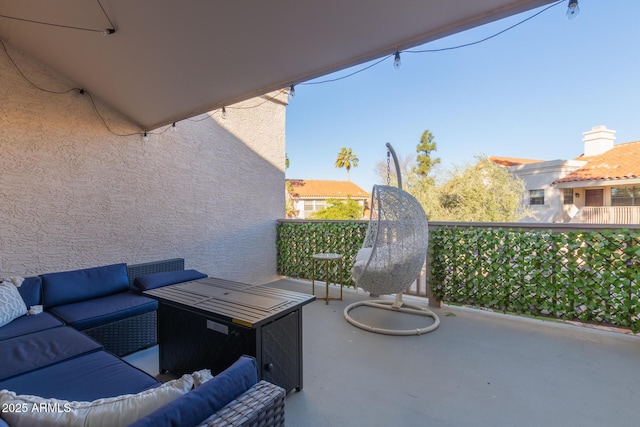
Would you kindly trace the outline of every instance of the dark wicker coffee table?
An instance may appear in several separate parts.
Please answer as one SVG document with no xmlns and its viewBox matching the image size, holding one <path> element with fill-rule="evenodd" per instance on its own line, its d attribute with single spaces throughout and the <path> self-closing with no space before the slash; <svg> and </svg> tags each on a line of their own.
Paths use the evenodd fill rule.
<svg viewBox="0 0 640 427">
<path fill-rule="evenodd" d="M 169 286 L 143 292 L 159 301 L 158 320 L 159 361 L 161 372 L 169 372 L 179 375 L 206 368 L 210 369 L 214 375 L 225 369 L 244 354 L 256 357 L 259 368 L 258 377 L 282 387 L 288 391 L 294 388 L 299 391 L 303 385 L 302 362 L 302 307 L 316 298 L 312 295 L 281 290 L 264 286 L 255 286 L 214 278 L 208 278 Z"/>
</svg>

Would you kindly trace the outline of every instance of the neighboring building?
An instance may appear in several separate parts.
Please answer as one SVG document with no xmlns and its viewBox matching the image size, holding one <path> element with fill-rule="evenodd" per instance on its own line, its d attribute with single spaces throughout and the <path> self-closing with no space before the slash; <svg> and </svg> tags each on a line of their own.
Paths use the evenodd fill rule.
<svg viewBox="0 0 640 427">
<path fill-rule="evenodd" d="M 615 131 L 608 129 L 604 126 L 596 126 L 592 130 L 583 133 L 584 153 L 573 160 L 563 160 L 541 161 L 495 157 L 489 159 L 508 168 L 510 172 L 524 181 L 527 193 L 524 201 L 536 216 L 525 218 L 521 221 L 635 224 L 640 223 L 640 141 L 614 145 Z"/>
<path fill-rule="evenodd" d="M 363 218 L 367 218 L 369 213 L 368 207 L 371 195 L 352 182 L 348 181 L 314 180 L 286 179 L 287 193 L 287 205 L 291 206 L 288 210 L 287 217 L 303 219 L 309 218 L 312 213 L 327 206 L 326 199 L 340 199 L 344 200 L 349 199 L 356 200 L 363 208 Z"/>
<path fill-rule="evenodd" d="M 524 181 L 526 193 L 523 203 L 528 206 L 532 215 L 521 219 L 521 222 L 567 222 L 571 219 L 564 213 L 563 195 L 552 183 L 583 166 L 585 162 L 569 160 L 535 161 L 522 158 L 520 163 L 514 159 L 513 164 L 507 167 L 511 173 Z M 500 158 L 490 157 L 492 161 L 501 164 Z"/>
</svg>

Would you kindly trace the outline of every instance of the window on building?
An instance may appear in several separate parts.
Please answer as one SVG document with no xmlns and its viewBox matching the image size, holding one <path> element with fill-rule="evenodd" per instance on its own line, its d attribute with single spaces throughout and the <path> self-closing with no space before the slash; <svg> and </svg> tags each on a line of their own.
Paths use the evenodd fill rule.
<svg viewBox="0 0 640 427">
<path fill-rule="evenodd" d="M 305 200 L 304 203 L 304 211 L 311 212 L 314 210 L 314 201 L 312 200 Z"/>
<path fill-rule="evenodd" d="M 544 190 L 542 189 L 538 189 L 534 190 L 530 190 L 530 205 L 544 205 Z"/>
<path fill-rule="evenodd" d="M 640 187 L 613 187 L 611 190 L 611 206 L 640 206 Z"/>
<path fill-rule="evenodd" d="M 574 203 L 573 200 L 573 189 L 571 188 L 565 188 L 563 194 L 563 203 L 566 205 L 570 205 Z"/>
<path fill-rule="evenodd" d="M 311 212 L 316 211 L 322 209 L 326 206 L 326 204 L 325 200 L 305 200 L 304 203 L 304 210 L 307 212 Z"/>
</svg>

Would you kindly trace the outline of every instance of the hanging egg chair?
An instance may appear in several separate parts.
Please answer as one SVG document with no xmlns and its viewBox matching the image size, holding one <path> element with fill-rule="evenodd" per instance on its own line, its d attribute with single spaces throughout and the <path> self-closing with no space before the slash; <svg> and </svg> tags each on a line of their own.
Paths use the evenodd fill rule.
<svg viewBox="0 0 640 427">
<path fill-rule="evenodd" d="M 398 187 L 387 185 L 374 185 L 372 192 L 370 219 L 362 248 L 357 253 L 352 271 L 352 277 L 356 285 L 374 296 L 396 294 L 395 300 L 367 300 L 354 303 L 345 308 L 344 317 L 350 323 L 362 329 L 378 333 L 393 335 L 417 335 L 431 331 L 439 327 L 439 319 L 435 313 L 421 305 L 411 304 L 402 301 L 402 294 L 418 277 L 425 262 L 428 246 L 428 223 L 426 214 L 418 201 L 412 195 L 401 189 L 402 185 L 397 158 L 392 146 L 387 143 L 388 153 L 393 156 L 398 182 Z M 431 317 L 434 321 L 425 327 L 403 330 L 381 328 L 359 322 L 351 317 L 350 311 L 359 306 L 365 306 L 422 316 Z"/>
</svg>

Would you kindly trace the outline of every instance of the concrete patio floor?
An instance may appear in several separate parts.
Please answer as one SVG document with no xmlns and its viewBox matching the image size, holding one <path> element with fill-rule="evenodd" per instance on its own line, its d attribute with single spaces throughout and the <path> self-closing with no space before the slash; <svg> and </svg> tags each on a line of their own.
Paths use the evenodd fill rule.
<svg viewBox="0 0 640 427">
<path fill-rule="evenodd" d="M 344 321 L 343 310 L 350 303 L 369 296 L 362 292 L 345 291 L 344 301 L 316 301 L 303 308 L 304 348 L 304 390 L 289 393 L 286 402 L 286 426 L 431 426 L 435 427 L 490 426 L 640 426 L 640 337 L 596 330 L 577 326 L 454 307 L 446 307 L 434 310 L 442 323 L 435 331 L 420 336 L 393 336 L 376 334 L 359 329 Z M 428 323 L 431 319 L 403 315 L 362 307 L 350 312 L 357 319 L 383 317 L 387 325 L 418 327 Z M 270 286 L 310 293 L 311 283 L 282 279 Z M 325 287 L 316 285 L 316 293 Z"/>
<path fill-rule="evenodd" d="M 440 318 L 440 328 L 427 334 L 416 336 L 393 336 L 377 334 L 356 328 L 343 319 L 343 309 L 352 302 L 370 298 L 364 293 L 345 290 L 343 301 L 315 301 L 303 307 L 303 344 L 304 386 L 300 392 L 291 391 L 286 398 L 286 426 L 431 426 L 435 427 L 490 426 L 608 426 L 640 426 L 640 337 L 571 325 L 448 306 L 434 310 Z M 430 319 L 359 307 L 351 315 L 359 320 L 380 321 L 380 326 L 416 328 L 429 323 Z M 157 347 L 129 357 L 129 361 L 151 372 L 157 368 Z M 285 279 L 266 285 L 311 294 L 311 282 Z M 325 288 L 316 282 L 316 295 Z M 332 296 L 340 291 L 331 287 Z"/>
</svg>

